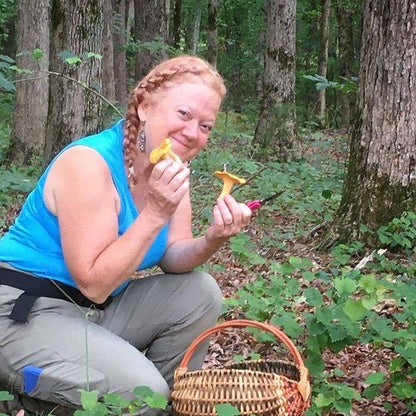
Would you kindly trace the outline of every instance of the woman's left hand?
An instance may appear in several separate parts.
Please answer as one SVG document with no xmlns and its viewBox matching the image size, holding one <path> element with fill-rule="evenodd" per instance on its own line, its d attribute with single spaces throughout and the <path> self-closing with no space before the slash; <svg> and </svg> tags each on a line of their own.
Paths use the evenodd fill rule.
<svg viewBox="0 0 416 416">
<path fill-rule="evenodd" d="M 223 198 L 219 198 L 213 209 L 213 219 L 211 224 L 207 230 L 205 237 L 209 240 L 213 240 L 225 238 L 228 238 L 238 233 L 250 223 L 252 212 L 247 206 L 246 204 L 238 203 L 231 195 L 227 195 Z"/>
</svg>

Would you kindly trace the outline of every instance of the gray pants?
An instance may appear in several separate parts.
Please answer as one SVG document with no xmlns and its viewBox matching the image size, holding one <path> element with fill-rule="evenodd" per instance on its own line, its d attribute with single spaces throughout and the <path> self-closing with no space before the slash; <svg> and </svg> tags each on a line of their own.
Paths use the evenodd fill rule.
<svg viewBox="0 0 416 416">
<path fill-rule="evenodd" d="M 8 318 L 15 300 L 23 291 L 0 284 L 0 353 L 17 373 L 30 364 L 44 370 L 28 396 L 74 408 L 80 406 L 80 389 L 98 390 L 100 394 L 118 393 L 132 400 L 134 387 L 143 385 L 167 396 L 173 380 L 173 374 L 189 344 L 205 329 L 215 324 L 220 312 L 222 300 L 221 293 L 215 280 L 206 273 L 192 272 L 187 274 L 151 276 L 134 281 L 104 310 L 82 308 L 67 301 L 48 298 L 38 298 L 30 314 L 28 323 L 19 323 Z M 189 367 L 193 369 L 200 368 L 206 353 L 207 342 L 194 354 Z M 147 415 L 158 413 L 150 410 Z"/>
</svg>

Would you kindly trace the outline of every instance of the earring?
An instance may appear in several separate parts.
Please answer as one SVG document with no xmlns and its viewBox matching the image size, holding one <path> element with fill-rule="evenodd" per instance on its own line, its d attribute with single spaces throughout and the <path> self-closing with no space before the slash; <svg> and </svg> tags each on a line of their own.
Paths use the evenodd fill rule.
<svg viewBox="0 0 416 416">
<path fill-rule="evenodd" d="M 139 139 L 138 146 L 141 153 L 143 153 L 145 152 L 146 138 L 144 130 L 144 122 L 141 131 L 140 129 L 139 135 Z"/>
</svg>

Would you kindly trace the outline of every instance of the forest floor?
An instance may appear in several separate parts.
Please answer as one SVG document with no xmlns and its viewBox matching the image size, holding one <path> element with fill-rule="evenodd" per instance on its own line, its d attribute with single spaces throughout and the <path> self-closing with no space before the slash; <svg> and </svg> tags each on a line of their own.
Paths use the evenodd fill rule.
<svg viewBox="0 0 416 416">
<path fill-rule="evenodd" d="M 389 364 L 391 357 L 389 349 L 373 348 L 369 344 L 357 344 L 347 347 L 338 353 L 326 352 L 325 360 L 327 370 L 337 368 L 343 370 L 344 376 L 333 380 L 340 382 L 348 381 L 348 385 L 355 388 L 361 393 L 365 389 L 364 382 L 367 375 L 374 372 L 388 372 Z M 232 362 L 235 355 L 242 355 L 246 358 L 252 351 L 261 352 L 262 357 L 267 359 L 267 350 L 262 349 L 255 339 L 239 330 L 230 329 L 226 334 L 221 333 L 214 335 L 205 364 L 207 368 L 219 366 Z M 386 391 L 375 399 L 369 400 L 364 399 L 354 404 L 349 416 L 385 416 L 409 416 L 413 414 L 399 401 L 393 395 Z M 226 265 L 226 272 L 215 272 L 215 277 L 223 291 L 224 297 L 233 297 L 236 291 L 250 281 L 242 266 L 234 260 L 231 250 L 224 248 L 211 262 Z M 305 257 L 311 259 L 318 269 L 326 270 L 330 262 L 330 255 L 317 251 L 314 246 L 316 242 L 312 238 L 307 242 L 287 242 L 291 245 L 290 252 L 281 253 L 275 252 L 275 259 L 282 262 L 287 261 L 289 256 Z M 250 229 L 251 238 L 261 238 L 261 234 L 256 231 L 255 220 Z M 288 219 L 276 217 L 276 226 L 284 227 Z M 384 401 L 393 405 L 394 412 L 386 410 L 383 406 Z M 325 416 L 340 416 L 343 414 L 332 411 Z M 231 318 L 244 318 L 241 316 L 235 316 Z M 270 359 L 276 359 L 272 355 Z"/>
<path fill-rule="evenodd" d="M 392 357 L 390 350 L 365 344 L 358 343 L 343 349 L 338 353 L 325 352 L 326 369 L 340 369 L 345 374 L 341 377 L 334 378 L 334 382 L 344 382 L 362 393 L 365 388 L 364 381 L 368 374 L 376 372 L 388 373 L 389 364 Z M 229 329 L 225 334 L 221 332 L 213 336 L 205 364 L 206 368 L 217 367 L 232 362 L 235 355 L 243 355 L 246 359 L 252 351 L 259 352 L 263 358 L 268 358 L 268 351 L 251 336 L 238 329 Z M 311 232 L 306 230 L 304 235 L 296 239 L 288 239 L 284 243 L 288 249 L 284 251 L 277 249 L 268 251 L 267 257 L 282 263 L 287 262 L 290 257 L 306 258 L 312 261 L 316 270 L 326 270 L 330 267 L 332 256 L 317 249 L 322 235 L 325 231 L 326 225 L 322 223 L 322 227 L 310 227 Z M 214 275 L 222 290 L 224 297 L 234 297 L 237 291 L 253 280 L 252 276 L 258 273 L 247 274 L 244 266 L 235 257 L 230 247 L 224 246 L 208 263 L 214 267 Z M 398 401 L 388 390 L 382 392 L 374 399 L 369 400 L 364 399 L 354 402 L 349 416 L 406 416 L 414 415 L 402 402 Z M 283 230 L 290 228 L 299 219 L 274 212 L 271 216 L 273 227 Z M 261 247 L 261 241 L 264 236 L 264 227 L 254 218 L 247 231 L 251 240 Z M 347 152 L 341 151 L 336 139 L 333 146 L 323 148 L 327 157 L 335 159 L 343 165 Z M 322 151 L 322 147 L 313 146 L 302 150 L 307 153 Z M 391 315 L 394 311 L 387 304 L 383 313 Z M 269 272 L 260 266 L 256 272 L 265 275 Z M 382 404 L 386 402 L 391 404 L 393 410 L 386 410 Z M 342 416 L 334 410 L 324 416 Z M 228 315 L 225 319 L 233 319 L 244 318 L 244 316 L 232 316 Z M 269 359 L 277 359 L 272 351 Z M 326 136 L 338 133 L 326 132 Z M 223 269 L 219 268 L 214 265 L 222 265 Z"/>
</svg>

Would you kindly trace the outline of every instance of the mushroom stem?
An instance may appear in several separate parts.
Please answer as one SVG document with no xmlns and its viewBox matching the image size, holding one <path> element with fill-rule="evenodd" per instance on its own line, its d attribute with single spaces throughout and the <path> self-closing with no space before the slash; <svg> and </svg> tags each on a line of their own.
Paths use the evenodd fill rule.
<svg viewBox="0 0 416 416">
<path fill-rule="evenodd" d="M 170 149 L 167 154 L 167 156 L 174 160 L 174 161 L 178 162 L 182 162 L 178 155 L 172 151 Z"/>
<path fill-rule="evenodd" d="M 224 181 L 222 190 L 219 197 L 222 198 L 226 195 L 231 193 L 232 188 L 235 183 L 235 182 L 228 178 L 224 178 Z"/>
</svg>

